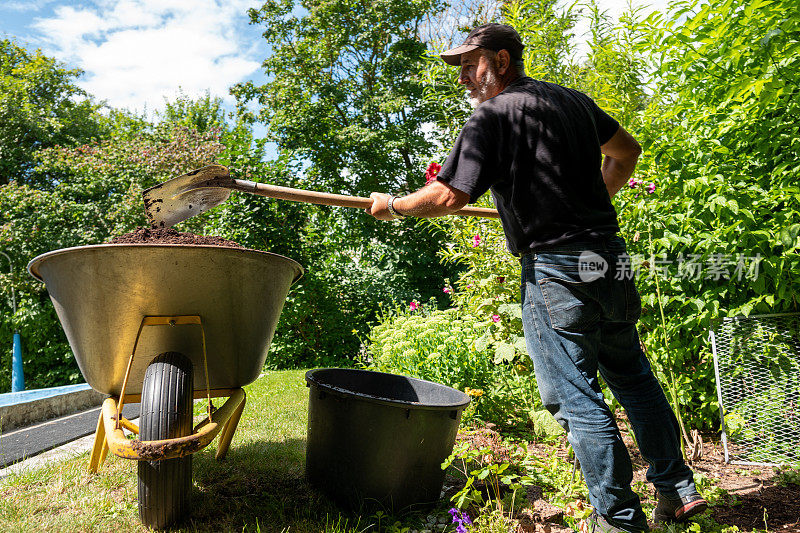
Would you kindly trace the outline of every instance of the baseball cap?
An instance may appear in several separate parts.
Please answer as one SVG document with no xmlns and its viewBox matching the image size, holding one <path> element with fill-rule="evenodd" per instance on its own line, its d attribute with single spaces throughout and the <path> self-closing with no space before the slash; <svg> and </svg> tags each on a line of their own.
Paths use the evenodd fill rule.
<svg viewBox="0 0 800 533">
<path fill-rule="evenodd" d="M 480 47 L 492 50 L 496 52 L 504 49 L 508 51 L 513 59 L 521 59 L 524 46 L 519 35 L 515 29 L 508 25 L 496 23 L 488 23 L 477 27 L 470 32 L 463 44 L 440 54 L 441 58 L 448 64 L 455 66 L 460 66 L 460 55 L 472 51 Z"/>
</svg>

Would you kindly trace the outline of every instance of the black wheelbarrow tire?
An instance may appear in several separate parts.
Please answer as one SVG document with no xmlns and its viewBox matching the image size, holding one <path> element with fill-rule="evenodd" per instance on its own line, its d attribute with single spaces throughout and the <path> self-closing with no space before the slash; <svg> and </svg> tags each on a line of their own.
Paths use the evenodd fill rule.
<svg viewBox="0 0 800 533">
<path fill-rule="evenodd" d="M 141 394 L 139 429 L 139 439 L 143 441 L 175 438 L 190 435 L 192 431 L 193 381 L 193 369 L 191 360 L 184 355 L 176 352 L 165 352 L 153 359 L 146 371 Z M 188 512 L 190 499 L 192 458 L 191 454 L 184 457 L 159 461 L 138 461 L 138 499 L 140 519 L 144 525 L 156 529 L 164 529 L 180 521 Z"/>
</svg>

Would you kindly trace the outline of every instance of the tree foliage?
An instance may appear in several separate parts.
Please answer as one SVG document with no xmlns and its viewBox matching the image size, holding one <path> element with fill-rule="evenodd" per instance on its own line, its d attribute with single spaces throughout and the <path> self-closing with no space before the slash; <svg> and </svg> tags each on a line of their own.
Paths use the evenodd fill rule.
<svg viewBox="0 0 800 533">
<path fill-rule="evenodd" d="M 417 75 L 426 45 L 419 39 L 419 28 L 425 14 L 437 8 L 437 0 L 414 0 L 410 2 L 335 0 L 313 0 L 300 5 L 290 0 L 270 0 L 259 9 L 250 11 L 252 23 L 264 26 L 264 36 L 272 47 L 272 53 L 262 64 L 269 81 L 262 86 L 246 82 L 233 90 L 241 102 L 257 99 L 260 106 L 257 118 L 268 126 L 270 137 L 295 158 L 307 163 L 306 180 L 308 184 L 353 194 L 365 194 L 380 188 L 415 187 L 418 183 L 431 148 L 421 128 L 428 119 L 428 111 L 419 103 L 422 87 Z"/>
<path fill-rule="evenodd" d="M 98 138 L 107 131 L 107 126 L 98 112 L 99 107 L 74 81 L 83 73 L 77 69 L 67 69 L 55 59 L 45 56 L 38 50 L 31 52 L 17 45 L 13 40 L 4 39 L 0 41 L 0 186 L 15 178 L 20 183 L 30 180 L 30 172 L 34 165 L 34 154 L 40 150 L 58 145 L 73 146 Z"/>
<path fill-rule="evenodd" d="M 425 132 L 431 113 L 422 96 L 422 81 L 419 76 L 425 44 L 420 39 L 420 28 L 426 16 L 441 7 L 436 0 L 357 2 L 353 0 L 317 0 L 301 3 L 273 0 L 250 12 L 252 23 L 261 25 L 273 52 L 262 64 L 268 81 L 262 85 L 247 83 L 233 87 L 242 115 L 266 124 L 269 140 L 277 143 L 280 157 L 288 171 L 279 183 L 315 190 L 365 196 L 376 190 L 404 193 L 421 186 L 433 147 Z M 293 238 L 306 242 L 308 277 L 295 291 L 298 297 L 305 292 L 309 306 L 287 308 L 288 313 L 298 313 L 298 338 L 283 361 L 306 362 L 343 360 L 357 355 L 360 342 L 354 331 L 363 336 L 382 303 L 440 296 L 446 275 L 454 269 L 442 268 L 436 257 L 442 238 L 435 229 L 407 220 L 391 224 L 379 222 L 357 210 L 341 208 L 306 208 L 307 220 Z M 314 300 L 313 294 L 335 296 L 330 300 Z M 249 103 L 256 103 L 255 111 L 246 111 Z M 309 312 L 316 320 L 300 318 Z"/>
</svg>

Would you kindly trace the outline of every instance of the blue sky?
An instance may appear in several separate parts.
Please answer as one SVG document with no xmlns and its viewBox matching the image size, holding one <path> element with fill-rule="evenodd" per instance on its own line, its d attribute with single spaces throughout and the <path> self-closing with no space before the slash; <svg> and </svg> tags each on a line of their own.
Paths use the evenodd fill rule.
<svg viewBox="0 0 800 533">
<path fill-rule="evenodd" d="M 164 98 L 174 99 L 181 89 L 190 96 L 200 96 L 207 90 L 214 96 L 222 97 L 229 107 L 233 102 L 227 89 L 236 82 L 261 78 L 260 63 L 269 51 L 259 28 L 248 24 L 247 8 L 261 5 L 257 0 L 107 0 L 81 1 L 28 0 L 0 0 L 0 36 L 16 38 L 26 48 L 41 48 L 45 53 L 86 72 L 78 83 L 89 93 L 115 107 L 151 112 L 163 108 Z"/>
<path fill-rule="evenodd" d="M 174 99 L 182 89 L 188 96 L 200 96 L 207 91 L 221 98 L 229 109 L 234 102 L 227 89 L 235 83 L 248 80 L 263 81 L 260 64 L 268 52 L 268 45 L 261 36 L 261 29 L 248 23 L 247 8 L 261 6 L 259 0 L 0 0 L 0 36 L 16 38 L 26 48 L 41 48 L 45 53 L 85 72 L 79 83 L 86 91 L 112 106 L 150 114 L 164 107 L 164 98 Z M 600 0 L 600 6 L 615 16 L 625 8 L 628 0 Z M 651 5 L 663 5 L 666 0 L 654 0 Z"/>
</svg>

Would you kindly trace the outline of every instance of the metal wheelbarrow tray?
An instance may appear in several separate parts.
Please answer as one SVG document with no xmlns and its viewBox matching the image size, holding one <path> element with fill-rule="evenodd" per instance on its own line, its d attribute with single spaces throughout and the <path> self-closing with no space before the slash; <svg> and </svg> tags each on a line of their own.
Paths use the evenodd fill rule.
<svg viewBox="0 0 800 533">
<path fill-rule="evenodd" d="M 109 244 L 61 249 L 38 256 L 28 264 L 29 273 L 45 283 L 84 379 L 95 389 L 111 396 L 104 403 L 89 467 L 95 473 L 109 450 L 121 457 L 139 460 L 139 511 L 144 524 L 161 529 L 179 520 L 187 507 L 186 494 L 173 494 L 190 489 L 190 455 L 208 445 L 218 433 L 223 432 L 216 458 L 224 458 L 245 404 L 243 387 L 259 377 L 290 285 L 302 276 L 303 270 L 297 262 L 279 255 L 254 250 L 201 245 L 147 244 Z M 122 403 L 142 401 L 141 439 L 127 439 L 122 428 L 140 434 L 139 427 L 121 416 Z M 208 398 L 208 417 L 191 429 L 192 398 Z M 229 397 L 225 404 L 215 411 L 211 397 Z"/>
</svg>

